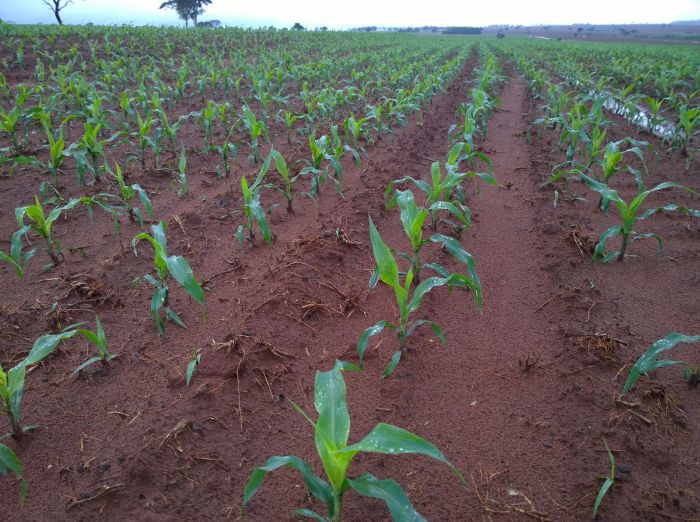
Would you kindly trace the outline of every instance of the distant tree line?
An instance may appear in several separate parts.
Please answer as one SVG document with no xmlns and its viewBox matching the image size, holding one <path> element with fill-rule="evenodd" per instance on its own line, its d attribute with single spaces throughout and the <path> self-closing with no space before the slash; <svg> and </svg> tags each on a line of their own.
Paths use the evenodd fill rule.
<svg viewBox="0 0 700 522">
<path fill-rule="evenodd" d="M 441 32 L 444 34 L 463 34 L 474 35 L 482 33 L 482 28 L 478 27 L 448 27 Z"/>
</svg>

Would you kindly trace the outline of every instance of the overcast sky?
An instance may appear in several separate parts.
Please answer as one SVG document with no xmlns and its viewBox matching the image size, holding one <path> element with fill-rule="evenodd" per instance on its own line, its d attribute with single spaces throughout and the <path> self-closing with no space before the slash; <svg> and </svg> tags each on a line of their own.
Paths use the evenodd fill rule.
<svg viewBox="0 0 700 522">
<path fill-rule="evenodd" d="M 700 0 L 442 0 L 431 0 L 427 2 L 400 0 L 353 0 L 349 2 L 335 2 L 331 0 L 266 0 L 262 1 L 226 0 L 214 0 L 200 20 L 217 19 L 226 25 L 290 27 L 296 21 L 307 27 L 347 28 L 367 25 L 388 26 L 420 26 L 427 25 L 448 26 L 482 26 L 496 24 L 521 24 L 525 25 L 589 23 L 596 24 L 625 23 L 664 23 L 679 20 L 700 20 Z M 76 0 L 60 13 L 65 24 L 78 24 L 92 22 L 98 24 L 181 24 L 173 10 L 158 10 L 161 0 Z M 52 11 L 40 0 L 0 0 L 0 19 L 19 23 L 56 23 Z"/>
</svg>

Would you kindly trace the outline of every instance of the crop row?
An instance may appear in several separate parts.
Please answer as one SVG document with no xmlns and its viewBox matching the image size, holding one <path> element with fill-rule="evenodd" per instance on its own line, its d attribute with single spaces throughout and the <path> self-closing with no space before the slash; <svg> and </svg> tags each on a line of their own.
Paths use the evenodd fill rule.
<svg viewBox="0 0 700 522">
<path fill-rule="evenodd" d="M 697 195 L 696 191 L 688 186 L 665 180 L 653 186 L 646 185 L 649 175 L 645 154 L 651 143 L 629 136 L 613 141 L 608 138 L 608 130 L 615 123 L 608 118 L 608 93 L 613 89 L 615 101 L 628 109 L 621 114 L 639 114 L 638 104 L 643 95 L 634 89 L 646 88 L 669 103 L 678 113 L 674 132 L 665 136 L 665 141 L 687 156 L 686 171 L 695 151 L 693 138 L 700 133 L 700 108 L 689 106 L 698 102 L 697 75 L 700 71 L 696 56 L 686 56 L 669 64 L 659 63 L 659 51 L 647 51 L 645 46 L 628 57 L 617 47 L 568 44 L 552 45 L 529 42 L 523 46 L 502 48 L 523 75 L 528 84 L 533 102 L 537 104 L 538 117 L 533 124 L 558 131 L 557 147 L 564 152 L 565 160 L 555 165 L 543 186 L 554 185 L 554 207 L 562 199 L 574 202 L 585 199 L 577 195 L 577 182 L 596 194 L 598 210 L 608 217 L 612 207 L 616 212 L 613 225 L 601 232 L 591 255 L 591 263 L 623 262 L 630 246 L 638 240 L 655 240 L 661 253 L 664 243 L 658 232 L 640 230 L 646 220 L 658 214 L 680 213 L 691 218 L 700 217 L 700 211 L 675 202 L 648 206 L 648 199 L 654 194 L 674 190 Z M 700 342 L 700 337 L 671 332 L 648 347 L 631 369 L 619 396 L 628 393 L 642 374 L 675 364 L 683 365 L 685 380 L 693 387 L 700 378 L 700 368 L 683 361 L 662 359 L 663 353 L 682 343 Z M 599 490 L 593 509 L 594 519 L 605 495 L 615 482 L 615 459 L 604 438 L 603 443 L 611 463 L 610 472 Z M 652 109 L 646 131 L 653 131 L 663 123 L 659 109 L 661 104 L 647 96 L 645 100 Z M 656 73 L 645 82 L 641 80 L 652 69 Z M 615 91 L 615 87 L 629 81 L 634 83 Z M 631 192 L 628 187 L 630 178 L 635 186 Z M 602 50 L 603 57 L 595 54 Z"/>
<path fill-rule="evenodd" d="M 663 47 L 643 46 L 630 47 L 613 44 L 586 44 L 533 41 L 527 40 L 515 46 L 499 42 L 499 48 L 503 49 L 531 83 L 533 89 L 541 96 L 560 85 L 563 90 L 595 98 L 605 107 L 625 117 L 641 131 L 658 134 L 669 144 L 687 154 L 691 152 L 690 143 L 700 132 L 700 61 L 695 52 L 685 52 L 685 48 L 669 50 Z"/>
<path fill-rule="evenodd" d="M 33 76 L 28 82 L 5 86 L 2 100 L 11 106 L 2 111 L 2 129 L 6 144 L 1 162 L 15 175 L 24 175 L 31 171 L 49 175 L 39 188 L 32 204 L 15 209 L 17 227 L 8 252 L 0 252 L 0 259 L 10 265 L 21 279 L 27 276 L 29 263 L 42 249 L 51 262 L 42 269 L 52 269 L 66 262 L 55 229 L 63 216 L 83 206 L 91 217 L 95 209 L 105 212 L 115 221 L 115 237 L 121 243 L 122 222 L 127 219 L 142 227 L 150 223 L 150 229 L 136 234 L 131 242 L 135 256 L 142 241 L 152 245 L 154 271 L 138 278 L 154 287 L 150 308 L 159 334 L 164 335 L 166 320 L 184 327 L 183 321 L 169 303 L 170 283 L 173 279 L 196 301 L 204 305 L 205 294 L 184 257 L 168 254 L 165 222 L 154 222 L 157 213 L 150 194 L 131 178 L 116 159 L 130 154 L 134 163 L 144 169 L 151 157 L 155 168 L 169 171 L 179 183 L 178 196 L 188 197 L 186 148 L 177 144 L 179 127 L 192 119 L 203 134 L 203 155 L 216 151 L 223 157 L 219 178 L 231 173 L 239 148 L 247 147 L 249 164 L 260 163 L 258 177 L 250 185 L 242 174 L 241 189 L 244 220 L 237 235 L 241 240 L 254 238 L 254 226 L 259 227 L 266 242 L 274 239 L 267 218 L 274 205 L 262 206 L 263 193 L 281 192 L 287 202 L 287 212 L 292 213 L 295 194 L 318 198 L 322 184 L 330 178 L 342 195 L 342 156 L 350 153 L 358 163 L 371 144 L 407 121 L 408 115 L 418 111 L 458 73 L 469 50 L 441 47 L 433 53 L 420 46 L 411 53 L 404 48 L 386 51 L 385 74 L 362 66 L 362 59 L 348 61 L 351 81 L 362 82 L 362 93 L 350 100 L 343 97 L 351 88 L 310 89 L 309 73 L 315 88 L 327 79 L 333 87 L 346 70 L 331 62 L 305 69 L 293 79 L 271 73 L 280 70 L 280 62 L 271 58 L 255 70 L 244 70 L 242 77 L 252 80 L 249 87 L 210 83 L 226 91 L 222 101 L 207 100 L 205 109 L 177 116 L 190 97 L 194 99 L 214 91 L 191 91 L 181 75 L 164 80 L 157 73 L 138 76 L 146 71 L 172 71 L 174 63 L 147 63 L 131 69 L 121 54 L 109 62 L 101 56 L 117 53 L 118 46 L 105 45 L 105 53 L 99 53 L 88 43 L 89 58 L 69 47 L 65 55 L 51 58 L 37 47 L 52 42 L 51 36 L 44 40 L 34 34 L 34 53 L 48 61 L 46 68 L 38 60 Z M 7 371 L 0 369 L 0 397 L 13 429 L 10 437 L 22 438 L 36 426 L 20 423 L 27 369 L 49 356 L 62 342 L 81 334 L 97 347 L 97 355 L 84 361 L 72 373 L 73 377 L 92 364 L 108 365 L 117 355 L 107 348 L 107 336 L 97 315 L 94 332 L 76 323 L 56 333 L 40 335 L 28 356 Z M 272 139 L 280 134 L 270 130 L 269 122 L 280 122 L 280 106 L 291 106 L 305 101 L 307 111 L 292 118 L 284 114 L 288 142 L 292 134 L 307 135 L 309 158 L 289 165 L 281 152 L 272 147 Z M 18 457 L 6 445 L 0 445 L 0 474 L 12 472 L 22 479 L 22 501 L 27 491 Z M 124 89 L 121 80 L 108 84 L 87 73 L 94 60 L 102 61 L 95 70 L 137 80 L 136 86 Z M 362 117 L 347 116 L 335 124 L 337 103 L 360 109 Z M 195 353 L 187 369 L 188 385 L 202 356 Z M 66 187 L 69 162 L 73 162 L 78 184 Z M 216 76 L 215 60 L 199 66 L 204 73 Z M 170 153 L 171 162 L 166 170 L 160 163 L 160 153 Z M 241 103 L 239 114 L 233 110 L 234 99 Z M 292 128 L 298 118 L 307 124 Z M 78 191 L 84 194 L 75 198 L 67 195 Z M 259 150 L 264 147 L 267 152 L 264 161 Z M 326 124 L 327 134 L 316 134 Z M 371 81 L 364 78 L 363 72 L 373 75 Z M 467 225 L 467 214 L 461 214 L 462 221 Z M 332 95 L 334 102 L 322 97 Z M 38 239 L 44 248 L 34 245 Z"/>
</svg>

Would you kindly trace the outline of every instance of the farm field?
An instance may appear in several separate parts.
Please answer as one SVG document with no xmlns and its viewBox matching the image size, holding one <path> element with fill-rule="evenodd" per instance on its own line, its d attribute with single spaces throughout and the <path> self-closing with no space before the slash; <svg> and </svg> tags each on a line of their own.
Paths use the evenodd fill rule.
<svg viewBox="0 0 700 522">
<path fill-rule="evenodd" d="M 323 520 L 399 520 L 460 520 L 700 520 L 700 404 L 698 397 L 700 330 L 700 54 L 694 46 L 327 32 L 23 26 L 2 25 L 0 29 L 0 396 L 4 414 L 0 426 L 0 505 L 8 520 L 297 520 L 313 511 Z M 288 467 L 270 472 L 255 493 L 248 482 L 255 470 L 273 456 L 297 455 L 327 481 L 317 447 L 353 445 L 372 432 L 347 470 L 320 485 Z M 674 332 L 659 358 L 685 362 L 655 369 L 637 362 L 650 346 Z M 392 432 L 380 422 L 398 426 L 430 442 Z M 334 462 L 349 455 L 330 448 L 323 463 Z M 413 505 L 394 489 L 377 479 L 394 479 Z"/>
</svg>

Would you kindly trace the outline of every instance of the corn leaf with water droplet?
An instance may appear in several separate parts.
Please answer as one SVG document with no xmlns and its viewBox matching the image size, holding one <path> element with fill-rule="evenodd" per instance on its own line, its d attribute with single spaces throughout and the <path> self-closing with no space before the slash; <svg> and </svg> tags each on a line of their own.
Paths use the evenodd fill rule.
<svg viewBox="0 0 700 522">
<path fill-rule="evenodd" d="M 367 497 L 379 499 L 385 502 L 394 521 L 399 522 L 422 522 L 427 521 L 415 509 L 399 484 L 392 480 L 382 480 L 377 478 L 369 473 L 365 473 L 356 479 L 349 481 L 350 486 L 359 493 Z"/>
<path fill-rule="evenodd" d="M 41 361 L 47 356 L 59 345 L 61 341 L 68 339 L 78 334 L 78 330 L 71 329 L 57 334 L 45 334 L 36 339 L 32 348 L 25 360 L 20 363 L 25 366 L 33 365 Z"/>
<path fill-rule="evenodd" d="M 689 336 L 675 332 L 672 332 L 663 338 L 658 340 L 651 345 L 647 350 L 636 362 L 631 369 L 622 391 L 622 395 L 626 394 L 634 385 L 641 375 L 660 368 L 677 364 L 686 364 L 681 361 L 662 359 L 658 359 L 662 352 L 666 351 L 671 349 L 680 343 L 694 343 L 700 341 L 700 335 L 696 336 Z"/>
<path fill-rule="evenodd" d="M 421 437 L 401 428 L 385 423 L 378 423 L 373 430 L 360 441 L 338 451 L 341 452 L 366 452 L 396 455 L 413 453 L 427 456 L 446 464 L 464 482 L 461 473 L 450 463 L 439 449 Z"/>
<path fill-rule="evenodd" d="M 189 295 L 199 303 L 203 304 L 205 300 L 203 290 L 195 278 L 189 263 L 181 256 L 170 256 L 164 259 L 170 273 L 186 291 Z"/>
<path fill-rule="evenodd" d="M 343 490 L 347 468 L 355 453 L 339 454 L 337 450 L 346 447 L 350 428 L 350 419 L 347 404 L 345 383 L 340 370 L 336 366 L 330 371 L 316 373 L 314 403 L 319 416 L 316 425 L 316 447 L 327 475 L 332 485 L 335 490 Z"/>
</svg>

